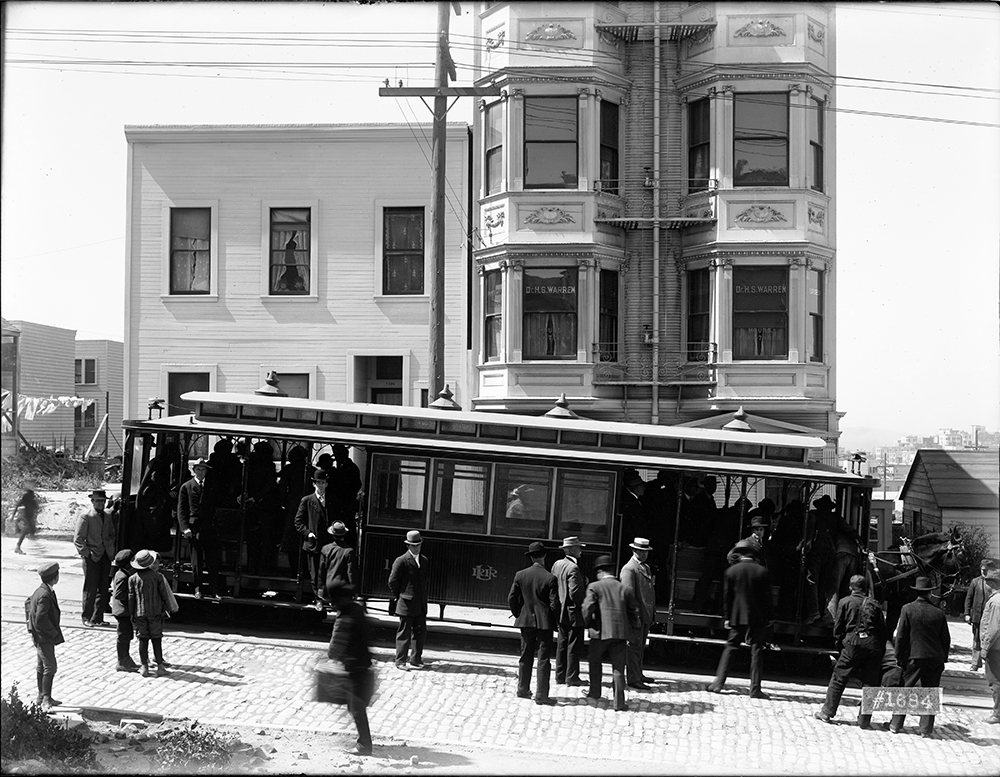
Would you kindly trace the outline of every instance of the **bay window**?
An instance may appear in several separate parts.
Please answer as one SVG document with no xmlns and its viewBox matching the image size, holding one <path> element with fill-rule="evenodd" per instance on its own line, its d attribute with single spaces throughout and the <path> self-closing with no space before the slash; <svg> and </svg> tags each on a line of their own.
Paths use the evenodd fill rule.
<svg viewBox="0 0 1000 777">
<path fill-rule="evenodd" d="M 618 301 L 619 293 L 619 275 L 617 271 L 602 269 L 600 273 L 599 306 L 599 342 L 600 362 L 616 362 L 618 358 L 618 333 L 619 311 Z"/>
<path fill-rule="evenodd" d="M 787 359 L 788 353 L 788 266 L 759 267 L 733 267 L 733 358 L 739 360 Z"/>
<path fill-rule="evenodd" d="M 809 167 L 810 171 L 809 179 L 811 188 L 817 191 L 824 191 L 824 142 L 825 126 L 824 106 L 823 102 L 815 98 L 811 98 L 808 113 L 808 130 L 810 149 Z"/>
<path fill-rule="evenodd" d="M 574 268 L 525 268 L 523 275 L 523 359 L 576 359 L 577 353 L 578 269 Z"/>
<path fill-rule="evenodd" d="M 824 350 L 823 346 L 824 334 L 823 318 L 824 308 L 823 271 L 810 269 L 807 274 L 807 299 L 806 303 L 810 326 L 809 336 L 811 336 L 810 361 L 822 362 L 824 358 Z"/>
<path fill-rule="evenodd" d="M 525 189 L 550 188 L 575 188 L 578 181 L 578 101 L 576 97 L 525 97 L 524 102 L 524 185 Z"/>
<path fill-rule="evenodd" d="M 708 267 L 688 272 L 687 307 L 687 357 L 689 361 L 702 361 L 708 359 L 710 334 L 710 309 L 711 299 L 710 276 Z"/>
<path fill-rule="evenodd" d="M 788 98 L 787 93 L 736 93 L 734 100 L 734 159 L 733 182 L 735 186 L 788 186 L 789 119 Z"/>
<path fill-rule="evenodd" d="M 620 110 L 618 105 L 605 100 L 600 102 L 600 171 L 599 176 L 602 191 L 617 195 L 619 191 L 619 114 Z"/>
</svg>

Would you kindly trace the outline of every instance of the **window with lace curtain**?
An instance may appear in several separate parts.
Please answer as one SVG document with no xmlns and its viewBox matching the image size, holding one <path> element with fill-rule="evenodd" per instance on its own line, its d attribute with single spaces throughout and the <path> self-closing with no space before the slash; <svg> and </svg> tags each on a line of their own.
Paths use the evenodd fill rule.
<svg viewBox="0 0 1000 777">
<path fill-rule="evenodd" d="M 566 360 L 577 358 L 577 352 L 578 268 L 525 268 L 523 275 L 523 358 L 539 360 L 554 359 Z"/>
<path fill-rule="evenodd" d="M 295 295 L 306 295 L 310 294 L 311 242 L 311 208 L 270 208 L 270 226 L 269 293 L 276 296 Z"/>
<path fill-rule="evenodd" d="M 424 293 L 425 228 L 424 207 L 385 207 L 383 211 L 383 283 L 382 293 L 386 295 L 419 295 Z"/>
<path fill-rule="evenodd" d="M 754 267 L 733 267 L 733 359 L 744 360 L 787 359 L 788 353 L 788 266 L 758 266 Z"/>
</svg>

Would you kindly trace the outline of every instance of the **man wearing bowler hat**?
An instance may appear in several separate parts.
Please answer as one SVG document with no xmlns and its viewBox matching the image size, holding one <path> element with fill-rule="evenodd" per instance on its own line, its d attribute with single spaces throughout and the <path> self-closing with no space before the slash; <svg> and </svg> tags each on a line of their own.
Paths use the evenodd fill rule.
<svg viewBox="0 0 1000 777">
<path fill-rule="evenodd" d="M 429 575 L 429 561 L 421 552 L 423 542 L 419 531 L 413 530 L 406 534 L 407 551 L 395 559 L 390 572 L 388 586 L 395 601 L 395 612 L 400 619 L 396 637 L 395 667 L 407 672 L 411 667 L 419 669 L 425 666 L 422 657 L 426 634 L 427 598 L 427 587 Z"/>
<path fill-rule="evenodd" d="M 552 632 L 558 622 L 559 612 L 558 584 L 556 578 L 544 566 L 546 552 L 543 543 L 536 541 L 530 544 L 525 554 L 532 562 L 530 566 L 517 572 L 508 596 L 508 603 L 521 635 L 521 651 L 519 661 L 517 697 L 531 699 L 530 684 L 533 664 L 536 651 L 538 656 L 535 703 L 539 705 L 554 705 L 555 701 L 549 695 L 552 640 Z"/>
<path fill-rule="evenodd" d="M 637 536 L 629 546 L 634 553 L 622 568 L 620 579 L 624 588 L 632 593 L 639 605 L 641 625 L 637 628 L 631 629 L 627 641 L 627 667 L 626 680 L 629 687 L 641 690 L 649 690 L 648 680 L 645 676 L 643 669 L 644 650 L 651 624 L 655 618 L 655 598 L 653 577 L 649 566 L 646 562 L 652 548 L 649 539 Z"/>
<path fill-rule="evenodd" d="M 82 620 L 84 626 L 107 626 L 104 617 L 110 584 L 112 561 L 116 552 L 114 519 L 111 514 L 104 511 L 108 497 L 104 489 L 95 489 L 90 495 L 92 507 L 81 514 L 77 521 L 74 539 L 74 545 L 83 562 L 84 574 L 82 606 Z"/>
<path fill-rule="evenodd" d="M 578 561 L 585 546 L 576 535 L 564 538 L 561 548 L 565 555 L 554 563 L 551 570 L 557 581 L 560 604 L 558 622 L 558 634 L 556 650 L 555 682 L 571 686 L 579 686 L 583 684 L 580 678 L 580 662 L 584 644 L 584 623 L 582 609 L 587 583 Z"/>
<path fill-rule="evenodd" d="M 746 641 L 751 645 L 750 699 L 765 699 L 770 698 L 762 690 L 763 655 L 767 630 L 773 622 L 770 582 L 767 570 L 760 562 L 759 553 L 754 545 L 741 540 L 734 549 L 740 557 L 738 561 L 726 570 L 723 580 L 725 627 L 729 629 L 727 643 L 719 662 L 715 679 L 705 689 L 713 693 L 720 693 L 725 684 L 735 651 Z"/>
<path fill-rule="evenodd" d="M 330 601 L 328 594 L 329 590 L 335 586 L 346 585 L 356 588 L 360 582 L 357 571 L 357 560 L 355 550 L 347 543 L 348 529 L 342 521 L 335 521 L 330 527 L 332 541 L 321 549 L 319 576 L 323 584 L 323 592 L 325 600 Z"/>
<path fill-rule="evenodd" d="M 602 662 L 606 659 L 611 662 L 615 711 L 624 711 L 628 709 L 625 698 L 625 677 L 626 645 L 630 630 L 641 627 L 640 606 L 634 596 L 614 575 L 614 564 L 610 555 L 602 555 L 596 559 L 597 580 L 588 586 L 583 606 L 585 623 L 590 630 L 589 667 L 589 688 L 584 695 L 588 698 L 599 699 L 601 695 L 602 671 Z"/>
<path fill-rule="evenodd" d="M 328 545 L 332 539 L 327 530 L 331 508 L 327 499 L 328 473 L 319 467 L 312 476 L 314 493 L 301 498 L 294 520 L 294 525 L 302 540 L 302 550 L 306 557 L 314 596 L 313 606 L 318 610 L 323 610 L 323 589 L 325 583 L 320 574 L 320 550 Z"/>
<path fill-rule="evenodd" d="M 762 560 L 764 559 L 764 542 L 766 533 L 770 527 L 770 520 L 756 509 L 751 511 L 752 516 L 751 523 L 751 533 L 742 542 L 751 544 L 756 548 Z M 739 554 L 734 547 L 727 555 L 727 561 L 730 566 L 738 562 L 739 558 Z"/>
<path fill-rule="evenodd" d="M 178 493 L 178 523 L 181 533 L 190 543 L 195 598 L 202 598 L 205 594 L 205 572 L 208 577 L 209 595 L 217 597 L 220 593 L 219 570 L 220 550 L 215 522 L 216 492 L 212 489 L 206 489 L 206 476 L 211 468 L 207 459 L 199 458 L 191 466 L 193 476 L 182 485 Z"/>
<path fill-rule="evenodd" d="M 898 621 L 895 643 L 896 659 L 903 673 L 903 687 L 938 687 L 943 673 L 950 649 L 950 634 L 946 616 L 943 610 L 930 601 L 931 592 L 936 588 L 929 577 L 919 576 L 911 587 L 917 594 L 917 599 L 903 606 Z M 935 715 L 922 715 L 919 720 L 918 731 L 923 738 L 932 737 Z M 890 719 L 889 730 L 893 733 L 901 733 L 906 715 L 896 714 Z"/>
</svg>

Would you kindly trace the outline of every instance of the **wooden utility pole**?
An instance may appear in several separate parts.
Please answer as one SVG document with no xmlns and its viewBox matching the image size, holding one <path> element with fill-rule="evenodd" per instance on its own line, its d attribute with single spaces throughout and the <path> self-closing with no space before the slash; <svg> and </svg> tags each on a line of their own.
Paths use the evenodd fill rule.
<svg viewBox="0 0 1000 777">
<path fill-rule="evenodd" d="M 448 98 L 464 96 L 498 96 L 500 91 L 498 86 L 470 87 L 449 87 L 449 79 L 456 80 L 457 76 L 449 47 L 450 10 L 460 13 L 458 2 L 438 2 L 437 49 L 435 68 L 435 86 L 430 89 L 410 87 L 386 87 L 379 89 L 379 96 L 403 96 L 433 97 L 433 122 L 431 163 L 433 184 L 431 213 L 430 242 L 433 258 L 429 290 L 430 307 L 429 326 L 429 397 L 432 401 L 445 386 L 444 365 L 445 249 L 446 159 Z"/>
</svg>

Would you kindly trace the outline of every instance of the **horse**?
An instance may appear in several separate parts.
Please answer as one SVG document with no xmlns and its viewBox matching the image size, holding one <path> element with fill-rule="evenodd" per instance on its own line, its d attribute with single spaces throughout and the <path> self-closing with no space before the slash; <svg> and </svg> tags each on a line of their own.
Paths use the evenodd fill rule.
<svg viewBox="0 0 1000 777">
<path fill-rule="evenodd" d="M 926 576 L 931 578 L 936 593 L 932 593 L 942 607 L 946 604 L 949 596 L 959 581 L 962 571 L 966 566 L 966 556 L 960 530 L 956 527 L 950 532 L 933 532 L 921 535 L 911 541 L 903 537 L 900 549 L 868 554 L 868 569 L 873 585 L 873 596 L 886 605 L 886 623 L 889 634 L 894 634 L 902 606 L 916 598 L 911 587 L 916 576 Z"/>
</svg>

